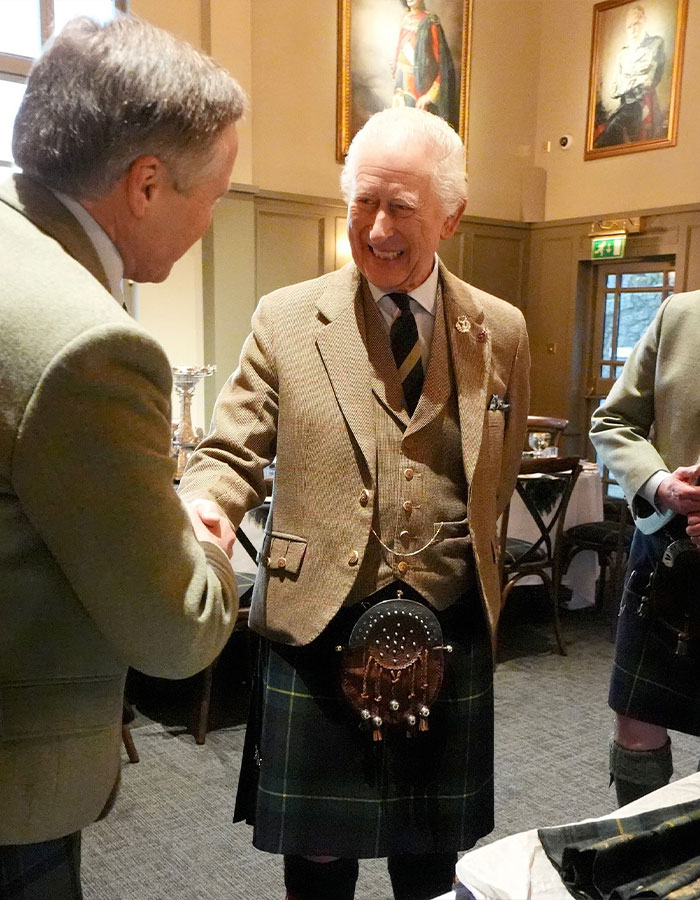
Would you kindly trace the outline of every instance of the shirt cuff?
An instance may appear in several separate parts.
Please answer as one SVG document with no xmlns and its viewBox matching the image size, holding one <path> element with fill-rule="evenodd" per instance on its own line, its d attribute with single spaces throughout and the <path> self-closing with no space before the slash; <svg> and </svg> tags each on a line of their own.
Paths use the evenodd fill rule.
<svg viewBox="0 0 700 900">
<path fill-rule="evenodd" d="M 658 506 L 655 501 L 658 488 L 661 482 L 671 474 L 666 470 L 658 470 L 651 476 L 647 480 L 638 490 L 638 494 L 659 512 L 666 512 L 665 508 Z"/>
</svg>

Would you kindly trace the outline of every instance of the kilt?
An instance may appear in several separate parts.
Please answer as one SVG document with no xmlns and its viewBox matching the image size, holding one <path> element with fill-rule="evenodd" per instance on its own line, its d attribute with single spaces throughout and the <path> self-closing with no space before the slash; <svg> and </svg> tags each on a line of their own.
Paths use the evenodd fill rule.
<svg viewBox="0 0 700 900">
<path fill-rule="evenodd" d="M 0 845 L 0 900 L 83 900 L 80 873 L 81 832 L 75 833 L 58 839 L 37 843 L 18 845 Z"/>
<path fill-rule="evenodd" d="M 609 694 L 609 704 L 613 710 L 628 717 L 693 735 L 700 735 L 700 632 L 696 626 L 697 637 L 687 643 L 687 655 L 677 655 L 677 634 L 665 623 L 662 611 L 640 616 L 640 598 L 665 544 L 659 535 L 645 535 L 636 530 L 632 544 L 618 622 L 615 654 Z M 674 538 L 685 537 L 685 519 L 676 519 L 671 527 Z M 691 589 L 692 595 L 700 594 L 700 576 Z"/>
<path fill-rule="evenodd" d="M 259 669 L 253 685 L 253 708 L 247 731 L 234 822 L 244 819 L 254 826 L 253 843 L 258 849 L 274 853 L 369 858 L 406 854 L 443 853 L 467 849 L 493 828 L 493 669 L 491 643 L 476 590 L 437 614 L 445 642 L 452 644 L 440 693 L 431 707 L 429 730 L 408 738 L 402 733 L 388 733 L 383 740 L 374 742 L 340 694 L 340 665 L 336 645 L 345 644 L 355 621 L 366 608 L 343 608 L 318 639 L 303 648 L 262 641 Z"/>
</svg>

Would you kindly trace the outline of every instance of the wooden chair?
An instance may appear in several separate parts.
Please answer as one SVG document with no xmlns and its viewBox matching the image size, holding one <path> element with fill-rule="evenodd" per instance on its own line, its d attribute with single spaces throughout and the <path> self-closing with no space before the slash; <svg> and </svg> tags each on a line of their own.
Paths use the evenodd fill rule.
<svg viewBox="0 0 700 900">
<path fill-rule="evenodd" d="M 516 490 L 535 526 L 536 536 L 532 541 L 508 536 L 510 502 L 501 518 L 500 557 L 502 592 L 502 605 L 506 603 L 511 591 L 523 578 L 534 575 L 540 578 L 550 597 L 553 613 L 554 630 L 560 654 L 566 655 L 559 628 L 559 590 L 562 573 L 562 532 L 568 504 L 581 469 L 579 457 L 522 459 Z"/>
<path fill-rule="evenodd" d="M 562 573 L 565 573 L 573 558 L 582 551 L 592 551 L 597 554 L 600 572 L 596 594 L 596 609 L 601 610 L 605 602 L 607 585 L 612 602 L 618 600 L 621 593 L 624 571 L 634 532 L 629 509 L 624 499 L 610 498 L 604 502 L 604 519 L 600 521 L 582 523 L 565 530 L 562 536 Z"/>
<path fill-rule="evenodd" d="M 551 446 L 558 447 L 560 436 L 569 424 L 569 420 L 560 418 L 530 415 L 527 418 L 526 450 L 532 450 L 528 442 L 531 433 L 542 432 L 549 434 Z"/>
</svg>

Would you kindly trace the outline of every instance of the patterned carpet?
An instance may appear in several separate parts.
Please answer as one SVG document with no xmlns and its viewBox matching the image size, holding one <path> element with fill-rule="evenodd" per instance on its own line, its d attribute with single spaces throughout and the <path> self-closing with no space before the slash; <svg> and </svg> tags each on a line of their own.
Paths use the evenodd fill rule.
<svg viewBox="0 0 700 900">
<path fill-rule="evenodd" d="M 216 671 L 213 716 L 219 726 L 208 733 L 205 745 L 197 746 L 185 728 L 197 687 L 197 681 L 169 684 L 152 682 L 134 687 L 138 714 L 131 730 L 142 761 L 131 766 L 124 757 L 122 790 L 112 815 L 84 832 L 83 873 L 86 900 L 282 900 L 281 859 L 252 849 L 248 826 L 231 824 L 235 786 L 243 742 L 246 697 L 242 642 L 236 641 Z M 615 807 L 614 792 L 607 785 L 607 747 L 613 719 L 605 699 L 613 651 L 607 618 L 588 610 L 564 613 L 562 626 L 569 656 L 561 657 L 556 651 L 547 612 L 539 607 L 537 592 L 524 588 L 505 611 L 495 681 L 496 711 L 496 829 L 485 841 L 542 824 L 557 824 L 603 813 Z M 384 861 L 362 862 L 357 900 L 388 900 L 392 897 Z M 697 739 L 673 734 L 676 778 L 694 772 L 698 757 Z"/>
</svg>

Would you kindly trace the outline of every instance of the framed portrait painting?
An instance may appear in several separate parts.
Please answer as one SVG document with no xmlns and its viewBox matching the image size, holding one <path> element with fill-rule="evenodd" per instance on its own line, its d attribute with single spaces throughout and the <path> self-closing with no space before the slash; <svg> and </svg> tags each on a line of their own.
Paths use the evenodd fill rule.
<svg viewBox="0 0 700 900">
<path fill-rule="evenodd" d="M 591 159 L 672 146 L 676 145 L 681 74 L 688 0 L 606 0 L 594 6 L 587 131 L 584 158 Z"/>
<path fill-rule="evenodd" d="M 373 113 L 394 106 L 408 105 L 426 109 L 448 121 L 466 143 L 470 54 L 471 0 L 338 0 L 338 56 L 336 152 L 338 160 L 343 161 L 353 136 Z"/>
</svg>

